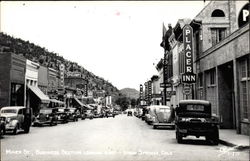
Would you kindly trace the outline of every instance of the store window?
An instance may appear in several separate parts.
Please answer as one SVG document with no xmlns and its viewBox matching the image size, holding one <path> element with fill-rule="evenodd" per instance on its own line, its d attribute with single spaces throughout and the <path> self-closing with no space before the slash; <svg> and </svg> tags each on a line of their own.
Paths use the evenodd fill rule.
<svg viewBox="0 0 250 161">
<path fill-rule="evenodd" d="M 24 101 L 24 86 L 20 84 L 15 83 L 11 83 L 11 94 L 10 105 L 13 106 L 22 106 Z"/>
<path fill-rule="evenodd" d="M 212 69 L 210 72 L 210 85 L 215 85 L 216 81 L 216 74 L 215 69 Z"/>
<path fill-rule="evenodd" d="M 248 119 L 248 107 L 250 106 L 250 102 L 249 98 L 250 93 L 249 88 L 250 90 L 250 65 L 249 61 L 250 57 L 248 55 L 248 57 L 240 61 L 240 73 L 241 78 L 240 85 L 240 99 L 242 110 L 243 115 L 243 119 Z"/>
<path fill-rule="evenodd" d="M 212 45 L 214 45 L 221 41 L 225 38 L 226 34 L 226 28 L 211 28 L 212 43 Z"/>
</svg>

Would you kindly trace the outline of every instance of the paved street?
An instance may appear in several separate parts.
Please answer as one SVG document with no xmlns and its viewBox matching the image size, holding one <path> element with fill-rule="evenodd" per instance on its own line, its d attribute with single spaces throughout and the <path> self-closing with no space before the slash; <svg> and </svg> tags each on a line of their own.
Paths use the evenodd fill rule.
<svg viewBox="0 0 250 161">
<path fill-rule="evenodd" d="M 146 160 L 150 161 L 157 160 L 248 160 L 249 156 L 248 151 L 236 151 L 222 145 L 215 146 L 206 144 L 203 140 L 195 141 L 189 140 L 180 145 L 176 143 L 174 130 L 159 129 L 155 130 L 143 121 L 135 117 L 128 117 L 125 115 L 120 115 L 113 118 L 100 118 L 91 120 L 87 119 L 76 122 L 71 122 L 67 124 L 60 124 L 56 126 L 38 127 L 32 127 L 30 134 L 24 134 L 20 133 L 17 135 L 6 134 L 1 140 L 1 161 L 22 161 L 31 160 L 44 161 L 59 160 L 63 161 L 90 160 Z"/>
</svg>

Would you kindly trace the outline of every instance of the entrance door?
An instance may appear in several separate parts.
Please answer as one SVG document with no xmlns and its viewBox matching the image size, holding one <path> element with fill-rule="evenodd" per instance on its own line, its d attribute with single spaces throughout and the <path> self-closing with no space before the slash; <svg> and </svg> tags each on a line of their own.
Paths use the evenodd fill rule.
<svg viewBox="0 0 250 161">
<path fill-rule="evenodd" d="M 233 66 L 233 62 L 228 62 L 230 63 L 227 63 L 218 67 L 218 89 L 219 103 L 219 107 L 221 123 L 221 128 L 231 129 L 235 129 L 235 115 L 234 96 L 234 83 Z"/>
</svg>

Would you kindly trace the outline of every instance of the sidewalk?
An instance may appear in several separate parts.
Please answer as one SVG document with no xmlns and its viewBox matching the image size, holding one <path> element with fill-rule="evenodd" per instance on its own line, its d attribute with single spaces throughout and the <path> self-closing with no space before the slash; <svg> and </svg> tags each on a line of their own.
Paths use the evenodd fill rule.
<svg viewBox="0 0 250 161">
<path fill-rule="evenodd" d="M 246 135 L 236 134 L 236 131 L 231 129 L 220 129 L 219 132 L 219 139 L 220 139 L 219 141 L 220 143 L 228 146 L 235 147 L 241 149 L 249 148 L 249 136 Z"/>
</svg>

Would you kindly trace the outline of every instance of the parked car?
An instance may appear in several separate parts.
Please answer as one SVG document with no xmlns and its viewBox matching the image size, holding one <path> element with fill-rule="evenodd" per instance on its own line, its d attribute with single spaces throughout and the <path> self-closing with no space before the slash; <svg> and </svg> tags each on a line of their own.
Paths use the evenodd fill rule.
<svg viewBox="0 0 250 161">
<path fill-rule="evenodd" d="M 35 126 L 41 126 L 39 125 L 49 124 L 51 126 L 53 125 L 57 125 L 57 121 L 58 117 L 56 111 L 57 113 L 57 109 L 53 108 L 42 108 L 44 109 L 40 109 L 39 114 L 38 113 L 37 117 L 35 117 L 35 120 L 33 124 Z"/>
<path fill-rule="evenodd" d="M 115 117 L 115 113 L 114 113 L 110 111 L 108 112 L 107 112 L 106 116 L 109 117 L 113 117 L 114 118 Z"/>
<path fill-rule="evenodd" d="M 75 121 L 73 122 L 78 121 L 79 115 L 78 117 L 79 113 L 78 113 L 76 108 L 65 108 L 64 110 L 66 113 L 69 121 Z"/>
<path fill-rule="evenodd" d="M 151 125 L 152 124 L 154 120 L 153 115 L 153 109 L 156 107 L 152 106 L 147 106 L 145 112 L 145 117 L 144 115 L 145 118 L 144 119 L 147 124 Z"/>
<path fill-rule="evenodd" d="M 1 115 L 0 120 L 0 137 L 2 137 L 5 133 L 5 117 L 2 117 Z"/>
<path fill-rule="evenodd" d="M 176 138 L 178 143 L 182 142 L 183 137 L 190 135 L 196 136 L 197 138 L 201 136 L 205 136 L 206 140 L 211 141 L 216 145 L 218 144 L 219 140 L 219 132 L 218 127 L 219 121 L 218 117 L 212 116 L 211 111 L 211 104 L 209 101 L 199 100 L 181 100 L 179 103 L 179 107 L 176 108 L 176 117 L 175 121 L 176 127 Z"/>
<path fill-rule="evenodd" d="M 60 108 L 56 108 L 57 122 L 58 123 L 68 123 L 68 116 L 66 112 L 65 113 L 65 108 L 64 108 L 58 107 Z"/>
<path fill-rule="evenodd" d="M 133 116 L 132 113 L 132 111 L 128 111 L 127 114 L 127 116 Z"/>
<path fill-rule="evenodd" d="M 1 117 L 5 117 L 2 119 L 5 120 L 5 131 L 12 131 L 13 135 L 17 134 L 18 130 L 24 130 L 25 133 L 29 133 L 31 124 L 32 118 L 33 113 L 31 108 L 27 108 L 23 106 L 11 106 L 7 107 L 2 107 L 0 113 Z"/>
<path fill-rule="evenodd" d="M 175 117 L 175 113 L 173 107 L 166 106 L 162 105 L 153 105 L 155 106 L 150 106 L 150 110 L 151 109 L 149 114 L 151 115 L 152 120 L 151 124 L 152 124 L 154 129 L 155 129 L 160 126 L 162 126 L 171 127 L 172 129 L 175 128 L 175 124 L 174 121 Z"/>
<path fill-rule="evenodd" d="M 85 114 L 86 114 L 86 118 L 93 119 L 94 117 L 93 112 L 92 114 L 91 110 L 87 110 Z"/>
</svg>

